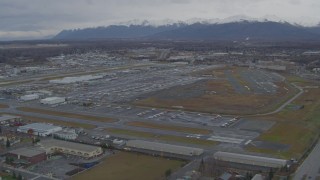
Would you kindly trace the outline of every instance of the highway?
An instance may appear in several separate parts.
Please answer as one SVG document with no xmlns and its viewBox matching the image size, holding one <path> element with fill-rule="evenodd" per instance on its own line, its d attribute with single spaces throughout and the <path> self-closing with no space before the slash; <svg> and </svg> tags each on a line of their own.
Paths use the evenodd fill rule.
<svg viewBox="0 0 320 180">
<path fill-rule="evenodd" d="M 312 151 L 297 170 L 294 176 L 293 180 L 312 179 L 312 180 L 319 179 L 320 177 L 320 165 L 319 161 L 320 155 L 320 142 L 319 140 L 317 144 Z"/>
</svg>

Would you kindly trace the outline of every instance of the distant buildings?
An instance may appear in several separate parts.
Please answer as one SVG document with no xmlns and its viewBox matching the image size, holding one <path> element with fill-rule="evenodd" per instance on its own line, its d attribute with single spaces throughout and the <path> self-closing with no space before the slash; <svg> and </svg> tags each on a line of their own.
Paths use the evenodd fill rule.
<svg viewBox="0 0 320 180">
<path fill-rule="evenodd" d="M 0 124 L 4 124 L 17 121 L 21 120 L 21 117 L 20 116 L 6 115 L 2 115 L 4 116 L 0 116 Z"/>
<path fill-rule="evenodd" d="M 62 130 L 62 127 L 52 125 L 43 123 L 34 123 L 23 126 L 19 126 L 17 130 L 18 132 L 27 133 L 35 135 L 43 136 L 47 136 Z"/>
</svg>

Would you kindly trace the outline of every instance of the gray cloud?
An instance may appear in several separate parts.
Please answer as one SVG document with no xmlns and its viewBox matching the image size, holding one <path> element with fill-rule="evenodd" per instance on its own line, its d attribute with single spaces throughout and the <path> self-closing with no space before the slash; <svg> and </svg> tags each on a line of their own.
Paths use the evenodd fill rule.
<svg viewBox="0 0 320 180">
<path fill-rule="evenodd" d="M 33 38 L 42 36 L 57 33 L 63 29 L 91 27 L 96 26 L 103 26 L 115 23 L 128 21 L 133 19 L 150 20 L 172 19 L 173 20 L 186 20 L 194 18 L 203 18 L 207 19 L 220 18 L 224 18 L 237 15 L 244 15 L 255 18 L 262 17 L 266 15 L 274 15 L 291 22 L 309 23 L 320 22 L 320 0 L 222 0 L 127 0 L 1 0 L 0 5 L 0 39 L 11 38 L 8 36 L 20 36 L 17 38 L 30 37 L 31 33 Z"/>
</svg>

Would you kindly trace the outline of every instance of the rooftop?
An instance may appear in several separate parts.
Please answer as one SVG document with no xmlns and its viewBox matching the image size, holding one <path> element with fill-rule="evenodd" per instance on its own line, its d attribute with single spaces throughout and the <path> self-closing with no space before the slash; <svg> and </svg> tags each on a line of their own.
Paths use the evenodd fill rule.
<svg viewBox="0 0 320 180">
<path fill-rule="evenodd" d="M 154 142 L 139 140 L 128 140 L 126 144 L 127 146 L 132 147 L 150 150 L 159 151 L 170 153 L 185 155 L 190 156 L 195 155 L 199 155 L 203 153 L 203 149 L 190 147 L 185 146 L 173 145 L 164 143 Z"/>
<path fill-rule="evenodd" d="M 40 145 L 46 148 L 56 147 L 60 147 L 70 149 L 72 149 L 85 152 L 89 152 L 96 151 L 99 147 L 88 145 L 77 143 L 65 141 L 52 139 L 48 139 L 50 140 L 45 140 L 40 142 Z"/>
<path fill-rule="evenodd" d="M 283 159 L 279 159 L 266 157 L 257 156 L 241 154 L 225 152 L 218 151 L 220 152 L 216 152 L 214 155 L 215 158 L 224 157 L 230 158 L 237 159 L 244 161 L 255 161 L 266 162 L 280 164 L 286 164 L 287 161 Z"/>
<path fill-rule="evenodd" d="M 24 126 L 21 126 L 17 129 L 32 129 L 38 131 L 47 131 L 57 128 L 59 128 L 59 126 L 55 126 L 50 124 L 42 123 L 31 123 L 33 124 L 28 124 Z"/>
<path fill-rule="evenodd" d="M 21 155 L 19 156 L 31 157 L 44 153 L 45 153 L 45 151 L 39 148 L 33 147 L 24 147 L 26 148 L 21 148 L 10 151 L 9 152 L 9 153 L 14 154 Z"/>
</svg>

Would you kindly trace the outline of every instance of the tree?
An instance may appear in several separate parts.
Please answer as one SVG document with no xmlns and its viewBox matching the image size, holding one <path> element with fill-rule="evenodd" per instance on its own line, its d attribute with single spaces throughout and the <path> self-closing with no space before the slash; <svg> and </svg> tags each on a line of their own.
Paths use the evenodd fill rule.
<svg viewBox="0 0 320 180">
<path fill-rule="evenodd" d="M 16 174 L 13 170 L 12 176 L 15 180 L 16 178 Z"/>
<path fill-rule="evenodd" d="M 202 158 L 200 163 L 199 170 L 200 172 L 204 172 L 205 168 L 205 166 L 203 158 Z"/>
<path fill-rule="evenodd" d="M 6 156 L 5 159 L 5 163 L 9 164 L 10 162 L 10 160 L 8 156 Z"/>
<path fill-rule="evenodd" d="M 273 179 L 274 173 L 272 167 L 269 172 L 269 174 L 268 179 L 271 180 Z"/>
<path fill-rule="evenodd" d="M 18 180 L 22 180 L 23 178 L 21 174 L 19 172 L 17 179 Z"/>
<path fill-rule="evenodd" d="M 9 139 L 10 138 L 7 138 L 6 145 L 6 146 L 8 149 L 11 145 Z"/>
<path fill-rule="evenodd" d="M 168 177 L 170 176 L 172 172 L 171 169 L 168 169 L 167 171 L 166 169 L 165 176 Z"/>
</svg>

